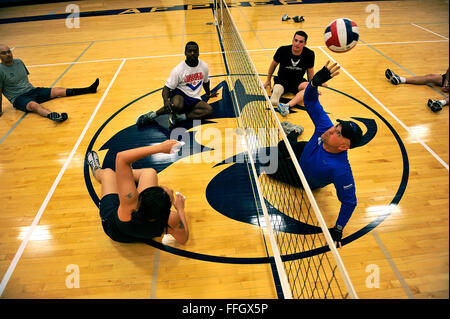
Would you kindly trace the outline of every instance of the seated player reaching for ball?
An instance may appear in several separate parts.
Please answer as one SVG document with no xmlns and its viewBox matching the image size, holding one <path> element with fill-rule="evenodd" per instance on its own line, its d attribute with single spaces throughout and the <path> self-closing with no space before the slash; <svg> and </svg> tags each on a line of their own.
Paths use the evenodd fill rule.
<svg viewBox="0 0 450 319">
<path fill-rule="evenodd" d="M 293 126 L 287 136 L 289 142 L 296 157 L 292 160 L 283 140 L 279 141 L 278 148 L 277 171 L 268 175 L 275 179 L 296 187 L 303 187 L 294 165 L 293 160 L 297 160 L 311 189 L 321 188 L 333 183 L 336 189 L 337 196 L 342 205 L 334 227 L 330 229 L 330 233 L 337 246 L 341 248 L 341 240 L 344 228 L 352 215 L 357 203 L 355 184 L 350 164 L 348 159 L 347 150 L 359 146 L 362 139 L 362 131 L 358 124 L 352 121 L 338 120 L 334 126 L 320 103 L 318 97 L 318 87 L 337 75 L 340 67 L 335 63 L 329 66 L 329 60 L 324 67 L 314 75 L 305 90 L 304 98 L 305 108 L 315 127 L 314 133 L 308 142 L 304 141 L 297 142 L 297 138 L 304 130 L 299 126 Z"/>
<path fill-rule="evenodd" d="M 183 244 L 188 240 L 189 232 L 184 210 L 185 200 L 184 196 L 178 193 L 174 195 L 173 190 L 163 186 L 159 186 L 157 173 L 153 168 L 139 169 L 132 169 L 131 164 L 144 157 L 159 153 L 170 153 L 173 148 L 180 144 L 175 140 L 167 140 L 160 144 L 132 149 L 120 152 L 116 155 L 116 172 L 108 168 L 102 169 L 96 152 L 92 151 L 87 154 L 87 160 L 94 177 L 101 185 L 100 215 L 105 233 L 115 241 L 127 243 L 134 242 L 144 242 L 167 233 L 173 236 L 178 242 Z M 175 211 L 171 211 L 171 206 L 175 207 Z"/>
</svg>

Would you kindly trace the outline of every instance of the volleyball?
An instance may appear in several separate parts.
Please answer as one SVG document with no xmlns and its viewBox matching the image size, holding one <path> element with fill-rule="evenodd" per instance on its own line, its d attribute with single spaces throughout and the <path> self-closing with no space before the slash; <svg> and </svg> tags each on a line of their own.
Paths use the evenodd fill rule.
<svg viewBox="0 0 450 319">
<path fill-rule="evenodd" d="M 341 53 L 346 52 L 350 50 L 357 44 L 359 37 L 359 31 L 357 26 L 355 22 L 349 19 L 345 18 L 340 18 L 331 22 L 326 28 L 324 34 L 324 38 L 326 46 L 332 51 L 337 53 Z"/>
</svg>

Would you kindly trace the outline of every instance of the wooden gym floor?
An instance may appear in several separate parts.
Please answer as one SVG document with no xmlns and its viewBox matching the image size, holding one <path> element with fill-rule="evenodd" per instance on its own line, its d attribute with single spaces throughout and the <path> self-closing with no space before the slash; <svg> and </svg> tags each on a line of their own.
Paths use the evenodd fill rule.
<svg viewBox="0 0 450 319">
<path fill-rule="evenodd" d="M 230 218 L 213 208 L 205 192 L 216 176 L 232 165 L 217 166 L 194 155 L 189 160 L 176 162 L 160 173 L 160 182 L 187 196 L 186 211 L 192 237 L 183 246 L 166 237 L 162 242 L 170 248 L 165 250 L 145 244 L 123 244 L 111 241 L 103 232 L 93 194 L 99 194 L 100 186 L 86 173 L 84 159 L 88 148 L 97 150 L 102 162 L 108 151 L 99 149 L 114 136 L 123 143 L 135 143 L 127 136 L 139 114 L 159 108 L 162 102 L 161 91 L 171 69 L 184 58 L 184 44 L 191 39 L 200 45 L 200 58 L 209 64 L 213 88 L 225 79 L 226 70 L 209 1 L 75 1 L 81 12 L 94 12 L 88 17 L 81 16 L 79 28 L 68 28 L 64 18 L 57 18 L 71 2 L 0 8 L 0 41 L 13 48 L 14 57 L 22 59 L 30 72 L 30 81 L 36 86 L 83 87 L 100 78 L 99 93 L 51 100 L 44 105 L 53 111 L 69 113 L 69 120 L 59 125 L 35 115 L 16 111 L 3 97 L 3 114 L 0 118 L 0 296 L 6 298 L 278 298 L 270 265 L 259 260 L 267 256 L 263 232 L 257 226 Z M 341 75 L 329 82 L 332 90 L 322 89 L 321 101 L 332 119 L 356 117 L 376 123 L 376 134 L 368 144 L 349 153 L 357 188 L 358 205 L 344 233 L 351 241 L 339 251 L 360 298 L 449 298 L 449 169 L 449 107 L 433 114 L 426 106 L 427 99 L 444 97 L 438 87 L 405 85 L 393 86 L 383 76 L 387 67 L 404 76 L 447 72 L 449 56 L 448 1 L 388 1 L 308 4 L 294 1 L 281 1 L 276 5 L 264 2 L 236 2 L 231 11 L 259 74 L 266 74 L 276 48 L 290 43 L 294 32 L 301 29 L 309 33 L 308 45 L 316 54 L 316 72 L 328 60 L 337 61 L 342 67 Z M 359 25 L 360 39 L 358 46 L 346 54 L 334 54 L 324 47 L 323 30 L 328 23 L 338 17 L 349 17 Z M 329 226 L 335 221 L 339 206 L 332 185 L 314 193 Z M 218 129 L 225 137 L 226 129 L 236 128 L 236 119 L 225 117 L 193 128 L 198 143 L 206 145 L 212 141 L 206 129 Z M 304 140 L 312 134 L 312 124 L 304 112 L 297 110 L 286 119 L 305 126 Z M 305 16 L 305 23 L 281 22 L 284 13 Z M 222 193 L 222 201 L 230 203 L 243 201 L 230 190 Z M 240 146 L 228 135 L 233 152 L 240 152 Z M 239 258 L 249 258 L 252 262 L 238 263 Z M 375 13 L 379 12 L 379 20 L 369 18 Z M 222 94 L 211 102 L 220 101 Z M 20 22 L 8 18 L 23 18 Z"/>
</svg>

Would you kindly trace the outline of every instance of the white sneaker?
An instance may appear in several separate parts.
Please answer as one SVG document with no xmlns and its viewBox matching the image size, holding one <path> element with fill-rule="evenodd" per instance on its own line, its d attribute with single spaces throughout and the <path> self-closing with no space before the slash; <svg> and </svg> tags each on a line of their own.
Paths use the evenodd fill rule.
<svg viewBox="0 0 450 319">
<path fill-rule="evenodd" d="M 291 123 L 286 121 L 287 122 L 281 122 L 282 127 L 286 135 L 289 135 L 292 131 L 296 131 L 300 136 L 304 131 L 304 129 L 303 127 L 299 125 L 295 125 Z"/>
<path fill-rule="evenodd" d="M 289 104 L 287 104 L 279 103 L 277 107 L 278 110 L 283 117 L 287 116 L 289 113 Z"/>
<path fill-rule="evenodd" d="M 95 176 L 95 172 L 96 170 L 101 168 L 100 161 L 99 163 L 99 158 L 96 152 L 94 151 L 90 151 L 87 155 L 87 160 L 90 167 L 93 175 Z"/>
</svg>

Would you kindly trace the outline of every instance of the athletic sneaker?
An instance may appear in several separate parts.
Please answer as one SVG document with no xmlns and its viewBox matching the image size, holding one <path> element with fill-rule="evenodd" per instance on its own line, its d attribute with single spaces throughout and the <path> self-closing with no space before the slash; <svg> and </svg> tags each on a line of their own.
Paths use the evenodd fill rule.
<svg viewBox="0 0 450 319">
<path fill-rule="evenodd" d="M 289 104 L 287 104 L 279 103 L 277 107 L 278 110 L 283 117 L 287 116 L 289 113 Z"/>
<path fill-rule="evenodd" d="M 90 167 L 93 175 L 95 176 L 95 172 L 96 170 L 101 168 L 100 161 L 99 163 L 99 158 L 96 152 L 94 151 L 89 151 L 87 155 L 87 160 Z"/>
<path fill-rule="evenodd" d="M 303 127 L 299 125 L 295 125 L 289 122 L 285 121 L 286 122 L 281 122 L 282 127 L 286 135 L 289 135 L 292 131 L 296 131 L 300 136 L 303 133 L 304 129 Z"/>
<path fill-rule="evenodd" d="M 434 112 L 438 112 L 442 110 L 443 106 L 441 102 L 437 100 L 428 99 L 427 106 Z"/>
<path fill-rule="evenodd" d="M 386 69 L 385 74 L 386 77 L 392 84 L 397 85 L 401 83 L 400 78 L 399 76 L 395 74 L 392 70 L 388 69 Z"/>
<path fill-rule="evenodd" d="M 68 119 L 68 117 L 67 113 L 62 113 L 52 112 L 48 114 L 47 117 L 48 118 L 56 122 L 62 122 Z"/>
<path fill-rule="evenodd" d="M 152 111 L 149 112 L 144 114 L 143 114 L 138 117 L 136 121 L 136 124 L 139 129 L 153 122 L 157 116 L 156 112 Z"/>
</svg>

